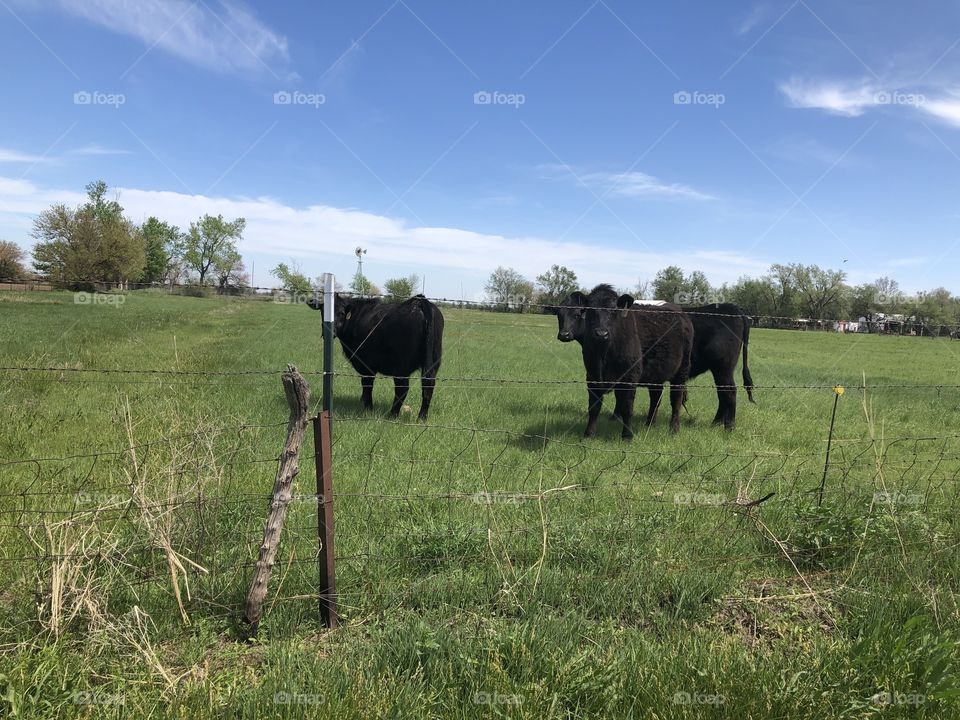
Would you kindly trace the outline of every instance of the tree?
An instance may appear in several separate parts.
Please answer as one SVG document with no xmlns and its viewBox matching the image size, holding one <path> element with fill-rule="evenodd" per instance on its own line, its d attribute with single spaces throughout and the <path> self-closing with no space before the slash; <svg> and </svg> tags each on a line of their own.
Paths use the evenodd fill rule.
<svg viewBox="0 0 960 720">
<path fill-rule="evenodd" d="M 0 281 L 8 279 L 14 280 L 23 278 L 26 274 L 26 270 L 23 264 L 25 255 L 22 249 L 17 244 L 10 241 L 0 241 Z"/>
<path fill-rule="evenodd" d="M 188 267 L 199 274 L 199 283 L 203 285 L 212 267 L 231 267 L 239 256 L 235 243 L 241 239 L 246 223 L 243 217 L 230 221 L 225 221 L 222 215 L 213 216 L 205 214 L 200 220 L 191 224 L 184 240 L 184 259 Z"/>
<path fill-rule="evenodd" d="M 651 299 L 649 296 L 651 284 L 648 280 L 638 280 L 633 292 L 636 300 L 644 300 Z"/>
<path fill-rule="evenodd" d="M 240 255 L 236 250 L 232 250 L 215 259 L 212 269 L 215 275 L 218 287 L 222 289 L 229 286 L 236 287 L 244 287 L 249 285 L 249 277 L 246 273 L 244 264 Z"/>
<path fill-rule="evenodd" d="M 107 185 L 102 181 L 95 181 L 87 185 L 88 201 L 74 210 L 60 203 L 44 211 L 35 219 L 31 235 L 38 241 L 33 248 L 34 267 L 51 281 L 62 284 L 76 285 L 83 282 L 102 281 L 120 283 L 140 277 L 145 263 L 143 238 L 134 224 L 123 216 L 123 209 L 117 200 L 106 200 Z"/>
<path fill-rule="evenodd" d="M 573 292 L 579 289 L 578 279 L 575 273 L 564 266 L 554 265 L 547 271 L 535 278 L 542 291 L 539 300 L 543 305 L 556 305 Z"/>
<path fill-rule="evenodd" d="M 380 295 L 380 291 L 378 287 L 358 270 L 350 283 L 350 291 L 355 295 L 362 297 L 376 296 Z"/>
<path fill-rule="evenodd" d="M 741 277 L 734 285 L 725 292 L 725 296 L 732 302 L 740 306 L 752 315 L 769 316 L 777 314 L 777 291 L 769 278 L 759 278 Z"/>
<path fill-rule="evenodd" d="M 685 279 L 682 269 L 676 266 L 669 266 L 657 272 L 652 285 L 652 290 L 654 299 L 665 300 L 672 302 L 676 302 L 681 293 L 685 291 Z"/>
<path fill-rule="evenodd" d="M 139 231 L 144 243 L 145 263 L 143 272 L 139 281 L 146 283 L 161 283 L 168 280 L 173 272 L 183 250 L 181 241 L 182 235 L 179 228 L 151 216 L 140 227 Z"/>
<path fill-rule="evenodd" d="M 279 263 L 276 267 L 271 270 L 270 274 L 279 279 L 282 285 L 282 289 L 290 293 L 307 295 L 312 292 L 314 288 L 310 280 L 306 275 L 302 273 L 298 265 L 294 263 L 292 268 L 283 263 Z"/>
<path fill-rule="evenodd" d="M 404 278 L 396 278 L 388 279 L 384 284 L 384 293 L 392 300 L 400 300 L 408 298 L 416 294 L 420 281 L 418 274 L 412 274 Z"/>
<path fill-rule="evenodd" d="M 532 283 L 524 278 L 520 273 L 511 268 L 505 268 L 501 266 L 493 272 L 485 285 L 488 301 L 499 306 L 504 310 L 513 309 L 521 313 L 531 302 L 534 289 Z"/>
<path fill-rule="evenodd" d="M 793 264 L 788 267 L 799 298 L 801 311 L 815 319 L 838 319 L 845 313 L 848 289 L 845 283 L 846 273 L 839 270 L 825 270 L 816 265 Z"/>
</svg>

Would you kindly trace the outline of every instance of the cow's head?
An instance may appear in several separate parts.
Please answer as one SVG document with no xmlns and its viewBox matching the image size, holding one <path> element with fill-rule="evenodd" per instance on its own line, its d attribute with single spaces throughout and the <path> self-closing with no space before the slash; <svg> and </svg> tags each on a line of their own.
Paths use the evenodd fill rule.
<svg viewBox="0 0 960 720">
<path fill-rule="evenodd" d="M 561 342 L 580 341 L 583 337 L 583 321 L 588 297 L 579 291 L 575 291 L 561 301 L 559 305 L 553 309 L 558 319 L 558 333 L 557 337 Z"/>
<path fill-rule="evenodd" d="M 629 310 L 634 302 L 634 298 L 628 294 L 617 295 L 616 291 L 609 285 L 599 285 L 587 296 L 582 329 L 584 337 L 596 342 L 606 343 L 610 340 L 616 318 Z"/>
<path fill-rule="evenodd" d="M 350 316 L 350 298 L 344 297 L 336 293 L 334 295 L 334 327 L 335 333 L 340 333 Z M 323 312 L 324 306 L 322 294 L 317 293 L 305 303 L 312 309 Z"/>
</svg>

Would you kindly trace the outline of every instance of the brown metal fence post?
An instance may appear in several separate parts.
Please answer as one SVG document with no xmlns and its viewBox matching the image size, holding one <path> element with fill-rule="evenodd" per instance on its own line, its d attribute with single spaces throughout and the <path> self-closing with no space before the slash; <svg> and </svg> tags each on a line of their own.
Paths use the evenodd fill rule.
<svg viewBox="0 0 960 720">
<path fill-rule="evenodd" d="M 322 621 L 327 628 L 336 628 L 338 624 L 334 539 L 333 496 L 330 411 L 324 410 L 314 418 L 314 439 L 316 467 L 318 514 L 319 565 L 319 608 Z"/>
</svg>

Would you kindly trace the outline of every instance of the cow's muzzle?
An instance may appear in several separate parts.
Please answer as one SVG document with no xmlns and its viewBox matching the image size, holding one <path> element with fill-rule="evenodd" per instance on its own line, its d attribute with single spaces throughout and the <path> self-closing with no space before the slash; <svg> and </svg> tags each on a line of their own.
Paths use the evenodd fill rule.
<svg viewBox="0 0 960 720">
<path fill-rule="evenodd" d="M 593 333 L 595 339 L 605 341 L 609 340 L 609 331 L 602 329 L 596 329 Z"/>
<path fill-rule="evenodd" d="M 566 331 L 559 331 L 557 337 L 557 339 L 562 342 L 569 342 L 573 340 L 573 336 L 572 332 Z"/>
</svg>

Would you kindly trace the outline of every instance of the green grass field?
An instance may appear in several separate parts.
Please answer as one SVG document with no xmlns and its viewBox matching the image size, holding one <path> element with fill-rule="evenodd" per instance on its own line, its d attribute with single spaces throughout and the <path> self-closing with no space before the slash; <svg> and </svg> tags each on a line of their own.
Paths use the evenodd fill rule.
<svg viewBox="0 0 960 720">
<path fill-rule="evenodd" d="M 740 393 L 737 430 L 731 434 L 710 426 L 717 400 L 708 376 L 695 380 L 680 435 L 667 432 L 667 410 L 631 444 L 621 443 L 609 396 L 597 439 L 581 440 L 587 405 L 578 345 L 558 343 L 554 317 L 447 310 L 441 377 L 428 423 L 415 422 L 420 383 L 412 382 L 408 413 L 390 422 L 391 382 L 378 380 L 373 414 L 360 411 L 358 381 L 337 349 L 334 448 L 336 546 L 342 627 L 330 633 L 317 621 L 316 504 L 300 497 L 291 506 L 259 638 L 245 643 L 240 619 L 288 419 L 279 375 L 289 362 L 303 371 L 320 403 L 320 315 L 301 305 L 132 293 L 112 303 L 76 303 L 71 293 L 0 293 L 0 367 L 62 367 L 84 372 L 0 370 L 0 715 L 10 717 L 651 718 L 960 717 L 957 492 L 960 464 L 960 343 L 943 340 L 753 329 L 749 348 L 757 405 Z M 843 385 L 822 506 L 817 506 L 835 385 Z M 315 493 L 312 442 L 306 443 L 294 493 Z M 184 612 L 178 608 L 165 548 L 182 562 L 176 575 Z M 103 369 L 180 371 L 95 373 Z M 754 509 L 741 505 L 772 493 Z"/>
</svg>

